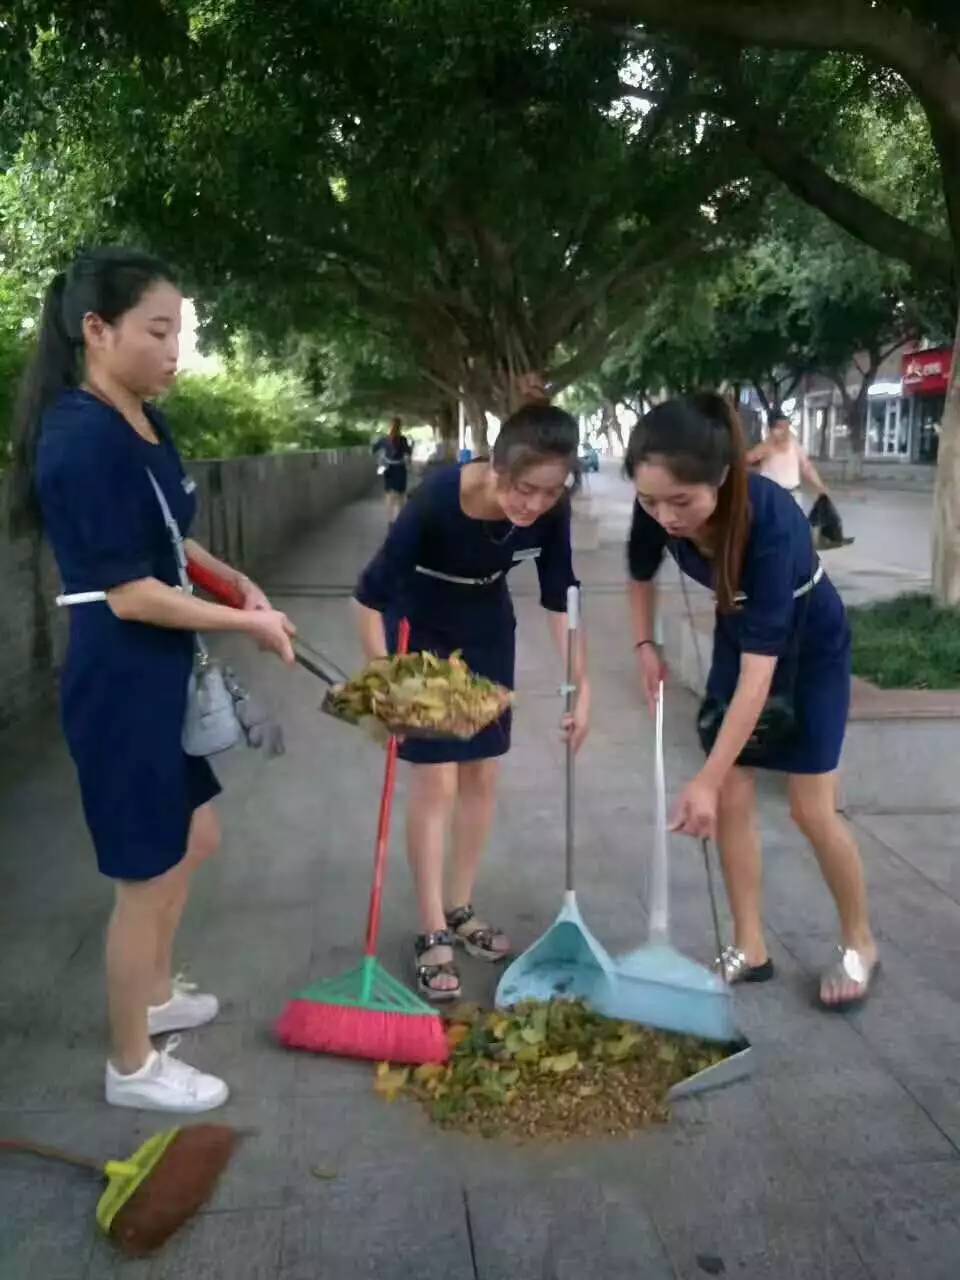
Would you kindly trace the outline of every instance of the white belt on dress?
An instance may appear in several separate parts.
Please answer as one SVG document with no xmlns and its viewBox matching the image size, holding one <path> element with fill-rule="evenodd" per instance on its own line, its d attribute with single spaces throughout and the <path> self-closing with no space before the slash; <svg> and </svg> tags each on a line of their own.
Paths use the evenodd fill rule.
<svg viewBox="0 0 960 1280">
<path fill-rule="evenodd" d="M 504 571 L 500 570 L 487 577 L 479 578 L 463 577 L 445 573 L 419 564 L 414 567 L 416 572 L 423 575 L 458 585 L 471 586 L 488 586 L 496 582 L 504 576 Z"/>
<path fill-rule="evenodd" d="M 55 602 L 58 607 L 106 601 L 108 595 L 103 591 L 82 592 L 56 595 Z"/>
<path fill-rule="evenodd" d="M 800 599 L 814 589 L 824 576 L 824 569 L 822 563 L 819 563 L 811 579 L 802 585 L 793 592 L 793 599 Z M 746 593 L 740 592 L 734 597 L 735 603 L 742 603 L 748 600 Z"/>
</svg>

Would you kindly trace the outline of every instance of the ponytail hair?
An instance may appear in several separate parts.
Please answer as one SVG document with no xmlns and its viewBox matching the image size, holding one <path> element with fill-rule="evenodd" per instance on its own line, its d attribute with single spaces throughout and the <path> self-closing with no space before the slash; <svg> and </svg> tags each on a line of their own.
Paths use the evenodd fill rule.
<svg viewBox="0 0 960 1280">
<path fill-rule="evenodd" d="M 83 376 L 84 322 L 86 315 L 95 314 L 111 325 L 136 306 L 145 292 L 160 280 L 177 283 L 172 269 L 159 259 L 139 251 L 116 247 L 104 247 L 81 253 L 67 270 L 54 276 L 46 292 L 33 355 L 21 382 L 13 422 L 12 465 L 8 493 L 8 527 L 13 536 L 37 531 L 42 523 L 35 487 L 36 452 L 42 415 L 64 391 L 77 387 Z"/>
<path fill-rule="evenodd" d="M 710 391 L 671 400 L 652 408 L 633 428 L 624 461 L 627 474 L 632 479 L 638 466 L 644 463 L 663 465 L 680 484 L 704 484 L 717 488 L 717 505 L 712 521 L 717 533 L 715 565 L 715 589 L 720 610 L 728 614 L 736 610 L 751 515 L 749 504 L 745 437 L 738 414 L 727 398 Z"/>
</svg>

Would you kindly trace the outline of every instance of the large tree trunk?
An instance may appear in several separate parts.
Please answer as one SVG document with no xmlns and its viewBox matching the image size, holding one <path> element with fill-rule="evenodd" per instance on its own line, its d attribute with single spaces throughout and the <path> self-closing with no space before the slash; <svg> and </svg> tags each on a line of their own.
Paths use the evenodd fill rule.
<svg viewBox="0 0 960 1280">
<path fill-rule="evenodd" d="M 438 457 L 443 460 L 450 461 L 455 461 L 458 453 L 458 444 L 459 426 L 457 404 L 452 400 L 446 400 L 438 412 L 435 422 L 435 429 L 438 440 Z"/>
<path fill-rule="evenodd" d="M 960 606 L 960 321 L 954 346 L 952 371 L 939 438 L 938 459 L 934 504 L 932 581 L 934 598 L 943 605 Z"/>
<path fill-rule="evenodd" d="M 488 437 L 488 423 L 485 409 L 476 401 L 468 397 L 464 402 L 464 409 L 466 421 L 471 431 L 473 450 L 475 454 L 486 454 L 489 448 Z"/>
<path fill-rule="evenodd" d="M 616 450 L 614 445 L 618 444 L 621 452 L 625 451 L 624 440 L 616 409 L 616 405 L 612 400 L 604 399 L 602 403 L 600 429 L 606 437 L 612 453 Z"/>
</svg>

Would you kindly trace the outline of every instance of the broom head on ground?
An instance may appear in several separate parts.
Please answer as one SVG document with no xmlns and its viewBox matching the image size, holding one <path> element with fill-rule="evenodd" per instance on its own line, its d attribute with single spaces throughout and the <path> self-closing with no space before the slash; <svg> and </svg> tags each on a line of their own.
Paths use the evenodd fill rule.
<svg viewBox="0 0 960 1280">
<path fill-rule="evenodd" d="M 110 1161 L 103 1165 L 98 1161 L 27 1141 L 0 1139 L 0 1149 L 23 1152 L 90 1169 L 107 1178 L 108 1184 L 97 1205 L 96 1216 L 100 1228 L 130 1257 L 145 1256 L 162 1246 L 208 1200 L 236 1146 L 239 1134 L 229 1126 L 203 1124 L 182 1128 L 176 1128 L 152 1136 L 126 1160 Z"/>
</svg>

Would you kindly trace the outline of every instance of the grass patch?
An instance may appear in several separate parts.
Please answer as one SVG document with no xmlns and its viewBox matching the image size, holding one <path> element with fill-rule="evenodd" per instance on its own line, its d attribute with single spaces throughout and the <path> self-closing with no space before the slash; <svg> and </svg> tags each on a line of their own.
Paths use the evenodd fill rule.
<svg viewBox="0 0 960 1280">
<path fill-rule="evenodd" d="M 960 609 L 939 607 L 928 595 L 905 595 L 892 600 L 851 609 L 850 616 L 853 634 L 853 673 L 885 689 L 960 689 Z"/>
</svg>

